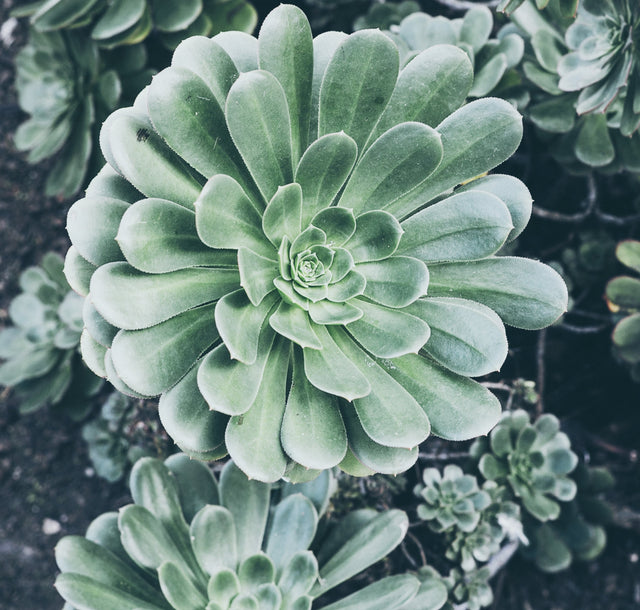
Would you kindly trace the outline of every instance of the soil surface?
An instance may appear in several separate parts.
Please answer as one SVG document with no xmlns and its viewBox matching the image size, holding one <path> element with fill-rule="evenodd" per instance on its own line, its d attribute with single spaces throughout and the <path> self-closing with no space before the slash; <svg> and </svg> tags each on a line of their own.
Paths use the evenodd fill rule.
<svg viewBox="0 0 640 610">
<path fill-rule="evenodd" d="M 625 370 L 611 359 L 608 326 L 598 331 L 578 334 L 562 327 L 549 329 L 542 337 L 535 333 L 511 333 L 511 357 L 502 373 L 504 380 L 523 376 L 544 382 L 544 409 L 560 416 L 577 452 L 593 465 L 608 466 L 617 478 L 617 486 L 608 498 L 625 527 L 613 526 L 608 529 L 609 543 L 602 557 L 588 564 L 576 563 L 567 571 L 547 576 L 518 556 L 494 579 L 495 610 L 630 610 L 640 608 L 640 523 L 632 516 L 640 512 L 640 400 L 640 387 L 630 382 Z M 106 510 L 114 510 L 130 501 L 125 483 L 108 484 L 94 474 L 80 432 L 81 425 L 58 418 L 47 408 L 26 416 L 19 416 L 16 402 L 9 391 L 0 393 L 0 610 L 46 610 L 62 608 L 62 602 L 52 586 L 57 571 L 52 551 L 62 535 L 83 533 L 91 520 Z M 0 43 L 0 327 L 6 323 L 8 302 L 19 293 L 17 279 L 21 270 L 37 263 L 50 249 L 64 255 L 69 244 L 64 228 L 66 212 L 72 202 L 42 196 L 46 165 L 30 166 L 13 146 L 12 133 L 25 117 L 16 105 L 13 58 L 24 41 L 24 27 L 20 25 Z M 532 169 L 516 158 L 507 171 L 525 177 L 538 203 L 549 202 L 552 194 L 570 207 L 580 199 L 581 180 L 562 185 L 552 176 L 559 171 L 552 165 Z M 577 233 L 572 226 L 535 218 L 520 245 L 522 253 L 549 260 L 564 246 L 575 242 Z M 601 284 L 593 288 L 588 298 L 593 315 L 605 315 Z M 616 228 L 620 237 L 638 236 L 637 225 L 628 222 Z M 427 442 L 424 451 L 459 451 L 465 448 Z M 0 0 L 0 25 L 5 24 L 12 2 Z M 617 195 L 604 178 L 601 187 L 609 198 Z M 404 570 L 408 564 L 399 553 L 393 559 Z M 408 542 L 407 553 L 419 561 L 417 550 Z M 415 480 L 415 473 L 407 473 L 408 490 Z M 526 149 L 519 153 L 521 158 L 530 154 Z"/>
</svg>

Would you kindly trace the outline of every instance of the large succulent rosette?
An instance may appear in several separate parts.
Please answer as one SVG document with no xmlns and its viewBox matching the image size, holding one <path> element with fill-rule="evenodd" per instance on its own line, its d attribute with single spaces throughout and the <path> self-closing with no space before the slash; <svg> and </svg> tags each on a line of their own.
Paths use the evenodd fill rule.
<svg viewBox="0 0 640 610">
<path fill-rule="evenodd" d="M 468 378 L 498 370 L 508 351 L 503 323 L 529 329 L 547 326 L 564 311 L 568 294 L 558 274 L 539 262 L 494 254 L 526 226 L 532 201 L 525 185 L 510 176 L 490 175 L 462 184 L 500 164 L 514 152 L 521 138 L 521 118 L 508 102 L 485 98 L 462 107 L 473 81 L 467 54 L 453 46 L 437 45 L 416 56 L 400 73 L 398 48 L 379 30 L 322 34 L 314 40 L 302 11 L 284 4 L 266 18 L 258 39 L 237 32 L 187 40 L 176 49 L 171 67 L 158 74 L 132 107 L 114 112 L 102 127 L 101 142 L 108 164 L 69 213 L 68 228 L 73 244 L 65 263 L 69 282 L 90 298 L 81 350 L 90 366 L 126 393 L 160 397 L 160 416 L 169 434 L 189 454 L 211 460 L 228 452 L 247 475 L 267 482 L 341 464 L 349 472 L 400 472 L 415 463 L 418 445 L 432 432 L 453 440 L 485 434 L 499 418 L 500 404 L 486 388 Z"/>
</svg>

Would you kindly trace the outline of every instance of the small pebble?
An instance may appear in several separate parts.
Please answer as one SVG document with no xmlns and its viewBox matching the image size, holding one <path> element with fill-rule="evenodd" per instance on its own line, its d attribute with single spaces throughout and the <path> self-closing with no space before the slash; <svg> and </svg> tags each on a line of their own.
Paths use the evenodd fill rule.
<svg viewBox="0 0 640 610">
<path fill-rule="evenodd" d="M 42 525 L 42 530 L 45 535 L 54 535 L 60 533 L 61 529 L 62 529 L 61 525 L 58 521 L 48 518 L 44 518 Z"/>
<path fill-rule="evenodd" d="M 633 552 L 629 557 L 629 561 L 632 563 L 636 563 L 638 562 L 640 558 L 638 554 L 638 553 Z"/>
</svg>

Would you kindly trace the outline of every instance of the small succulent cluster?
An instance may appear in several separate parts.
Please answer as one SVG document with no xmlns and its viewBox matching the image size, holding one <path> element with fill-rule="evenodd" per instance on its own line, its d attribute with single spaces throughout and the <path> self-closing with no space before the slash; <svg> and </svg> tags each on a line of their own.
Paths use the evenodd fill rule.
<svg viewBox="0 0 640 610">
<path fill-rule="evenodd" d="M 376 30 L 324 34 L 313 40 L 307 19 L 298 8 L 284 4 L 265 18 L 258 39 L 223 35 L 191 38 L 176 48 L 172 66 L 158 74 L 132 107 L 114 112 L 103 125 L 100 142 L 108 163 L 69 212 L 68 229 L 73 244 L 65 269 L 70 283 L 86 296 L 96 312 L 83 335 L 82 352 L 90 367 L 127 394 L 160 397 L 160 416 L 167 431 L 183 450 L 199 458 L 214 459 L 229 453 L 244 472 L 262 481 L 313 476 L 313 471 L 339 465 L 350 473 L 398 473 L 417 460 L 417 446 L 432 432 L 448 439 L 463 439 L 486 433 L 499 418 L 500 402 L 480 384 L 468 378 L 498 370 L 508 351 L 503 323 L 534 330 L 552 323 L 566 309 L 566 286 L 554 271 L 537 261 L 495 254 L 525 228 L 531 209 L 531 195 L 518 179 L 495 174 L 470 181 L 508 158 L 521 140 L 521 118 L 509 103 L 492 97 L 464 104 L 473 82 L 469 57 L 455 46 L 441 45 L 424 50 L 400 72 L 399 51 L 390 38 Z"/>
<path fill-rule="evenodd" d="M 558 519 L 560 513 L 560 502 L 568 502 L 574 498 L 577 490 L 575 482 L 569 475 L 577 465 L 577 456 L 570 450 L 570 441 L 566 434 L 561 432 L 558 419 L 550 414 L 543 415 L 532 424 L 527 411 L 518 410 L 511 412 L 506 412 L 487 438 L 477 439 L 471 449 L 471 455 L 478 460 L 478 467 L 484 478 L 510 487 L 514 494 L 521 502 L 524 509 L 541 522 Z"/>
<path fill-rule="evenodd" d="M 45 186 L 45 194 L 71 196 L 86 184 L 87 176 L 95 175 L 104 162 L 97 143 L 100 126 L 109 113 L 121 106 L 131 104 L 139 91 L 149 83 L 157 68 L 166 65 L 167 57 L 155 50 L 157 43 L 147 44 L 150 34 L 171 51 L 187 36 L 215 34 L 223 30 L 236 29 L 250 32 L 255 28 L 257 16 L 252 6 L 243 0 L 190 0 L 186 2 L 131 0 L 46 0 L 16 12 L 23 16 L 32 15 L 28 43 L 16 57 L 16 84 L 20 107 L 31 116 L 18 129 L 15 135 L 16 148 L 29 153 L 27 159 L 31 164 L 56 156 Z"/>
<path fill-rule="evenodd" d="M 622 360 L 630 365 L 632 378 L 640 382 L 640 281 L 637 277 L 624 275 L 611 279 L 606 286 L 606 297 L 609 307 L 617 321 L 612 337 L 615 354 Z M 616 249 L 616 257 L 623 265 L 640 274 L 640 242 L 633 240 L 626 240 L 619 243 Z"/>
<path fill-rule="evenodd" d="M 402 541 L 408 526 L 407 515 L 397 509 L 378 514 L 370 509 L 353 512 L 339 522 L 324 522 L 319 530 L 319 517 L 332 484 L 329 471 L 309 485 L 288 486 L 272 492 L 271 485 L 249 480 L 232 462 L 226 463 L 218 483 L 206 466 L 181 454 L 169 457 L 164 463 L 154 458 L 141 458 L 132 469 L 130 485 L 134 502 L 115 513 L 104 513 L 91 524 L 85 537 L 68 535 L 56 546 L 56 559 L 61 572 L 56 581 L 56 589 L 71 606 L 88 610 L 158 609 L 221 610 L 251 609 L 298 610 L 315 608 L 315 600 L 385 556 Z M 442 582 L 420 580 L 409 574 L 386 577 L 346 597 L 323 606 L 327 610 L 388 608 L 392 610 L 437 610 L 445 603 L 446 591 Z"/>
<path fill-rule="evenodd" d="M 596 167 L 609 173 L 622 169 L 634 172 L 640 171 L 640 136 L 637 131 L 640 124 L 640 47 L 638 39 L 640 8 L 636 2 L 627 0 L 589 1 L 580 3 L 575 20 L 563 20 L 559 7 L 551 7 L 550 16 L 541 12 L 528 0 L 510 16 L 527 42 L 522 69 L 525 78 L 532 86 L 532 102 L 525 114 L 539 129 L 541 137 L 548 141 L 553 140 L 552 155 L 573 171 L 584 171 L 585 167 Z"/>
<path fill-rule="evenodd" d="M 604 550 L 607 540 L 605 526 L 611 522 L 611 509 L 603 499 L 603 495 L 614 486 L 614 480 L 609 471 L 603 468 L 592 468 L 580 463 L 573 475 L 578 491 L 574 500 L 563 504 L 558 520 L 545 523 L 530 523 L 528 528 L 531 544 L 523 549 L 524 555 L 533 560 L 538 568 L 546 572 L 557 572 L 568 568 L 574 560 L 589 561 L 595 558 Z"/>
<path fill-rule="evenodd" d="M 47 405 L 53 405 L 68 416 L 76 420 L 82 419 L 92 408 L 91 398 L 98 392 L 103 382 L 83 364 L 78 350 L 83 323 L 82 315 L 84 299 L 71 290 L 64 276 L 62 258 L 54 253 L 48 253 L 44 257 L 40 266 L 31 267 L 22 272 L 18 282 L 23 292 L 13 299 L 8 310 L 12 326 L 5 327 L 0 333 L 0 359 L 5 360 L 0 366 L 0 385 L 13 388 L 18 399 L 20 413 L 29 413 Z"/>
<path fill-rule="evenodd" d="M 436 45 L 447 44 L 455 45 L 466 53 L 472 63 L 474 75 L 473 85 L 467 93 L 468 98 L 477 98 L 489 95 L 510 99 L 522 81 L 515 71 L 523 56 L 524 44 L 520 35 L 508 32 L 498 38 L 490 38 L 494 26 L 492 13 L 488 8 L 479 6 L 468 10 L 462 18 L 451 19 L 441 16 L 434 17 L 423 12 L 416 12 L 405 17 L 399 25 L 391 28 L 391 35 L 399 47 L 403 64 L 407 64 L 420 52 Z"/>
<path fill-rule="evenodd" d="M 103 404 L 99 414 L 85 423 L 82 429 L 82 436 L 87 445 L 90 460 L 97 475 L 109 482 L 121 480 L 132 464 L 148 453 L 148 449 L 143 443 L 134 441 L 135 433 L 130 429 L 138 413 L 138 405 L 136 401 L 118 392 L 112 392 Z"/>
<path fill-rule="evenodd" d="M 489 561 L 500 549 L 505 539 L 523 538 L 519 506 L 511 500 L 506 488 L 488 480 L 480 488 L 476 476 L 466 473 L 458 465 L 448 464 L 441 473 L 436 468 L 428 468 L 423 471 L 423 484 L 416 486 L 414 493 L 422 500 L 417 509 L 418 517 L 424 521 L 431 530 L 441 535 L 445 548 L 445 556 L 453 567 L 443 582 L 449 591 L 449 603 L 466 603 L 469 608 L 479 608 L 490 604 L 493 598 L 488 580 L 489 572 L 482 565 Z"/>
<path fill-rule="evenodd" d="M 591 560 L 601 553 L 606 543 L 606 533 L 603 526 L 610 521 L 610 511 L 602 496 L 614 483 L 607 469 L 576 466 L 577 458 L 570 448 L 568 439 L 558 428 L 558 421 L 553 415 L 542 415 L 533 425 L 524 409 L 506 413 L 487 439 L 478 439 L 471 449 L 471 456 L 478 464 L 480 478 L 455 465 L 447 465 L 441 474 L 435 467 L 423 470 L 423 482 L 413 490 L 421 501 L 417 508 L 417 514 L 433 532 L 438 534 L 451 569 L 445 578 L 429 567 L 428 571 L 442 580 L 449 592 L 448 610 L 458 603 L 477 609 L 491 604 L 493 599 L 489 578 L 492 574 L 490 560 L 499 553 L 511 555 L 517 548 L 543 571 L 556 572 L 567 568 L 573 560 Z"/>
</svg>

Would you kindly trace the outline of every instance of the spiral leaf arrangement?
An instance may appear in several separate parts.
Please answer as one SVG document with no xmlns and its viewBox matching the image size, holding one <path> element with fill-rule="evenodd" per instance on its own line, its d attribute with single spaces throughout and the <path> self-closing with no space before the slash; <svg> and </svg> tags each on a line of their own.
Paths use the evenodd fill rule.
<svg viewBox="0 0 640 610">
<path fill-rule="evenodd" d="M 423 51 L 400 72 L 398 48 L 379 30 L 322 34 L 314 40 L 303 12 L 285 4 L 268 15 L 257 39 L 238 33 L 188 39 L 176 49 L 171 67 L 158 74 L 132 107 L 114 112 L 103 125 L 100 142 L 108 163 L 69 212 L 68 229 L 73 245 L 65 261 L 69 282 L 92 303 L 81 345 L 87 363 L 126 394 L 160 397 L 160 417 L 169 434 L 186 453 L 210 460 L 229 453 L 247 475 L 263 481 L 313 476 L 313 471 L 340 465 L 347 471 L 396 473 L 410 467 L 417 459 L 417 446 L 432 432 L 448 439 L 464 439 L 487 433 L 500 416 L 498 399 L 470 377 L 498 370 L 508 351 L 503 323 L 531 330 L 551 324 L 566 308 L 567 292 L 561 278 L 547 266 L 524 258 L 495 256 L 499 249 L 525 229 L 532 202 L 525 185 L 508 175 L 489 175 L 464 184 L 511 156 L 521 139 L 521 118 L 509 103 L 491 97 L 463 105 L 473 81 L 468 55 L 454 46 L 440 45 Z"/>
</svg>

